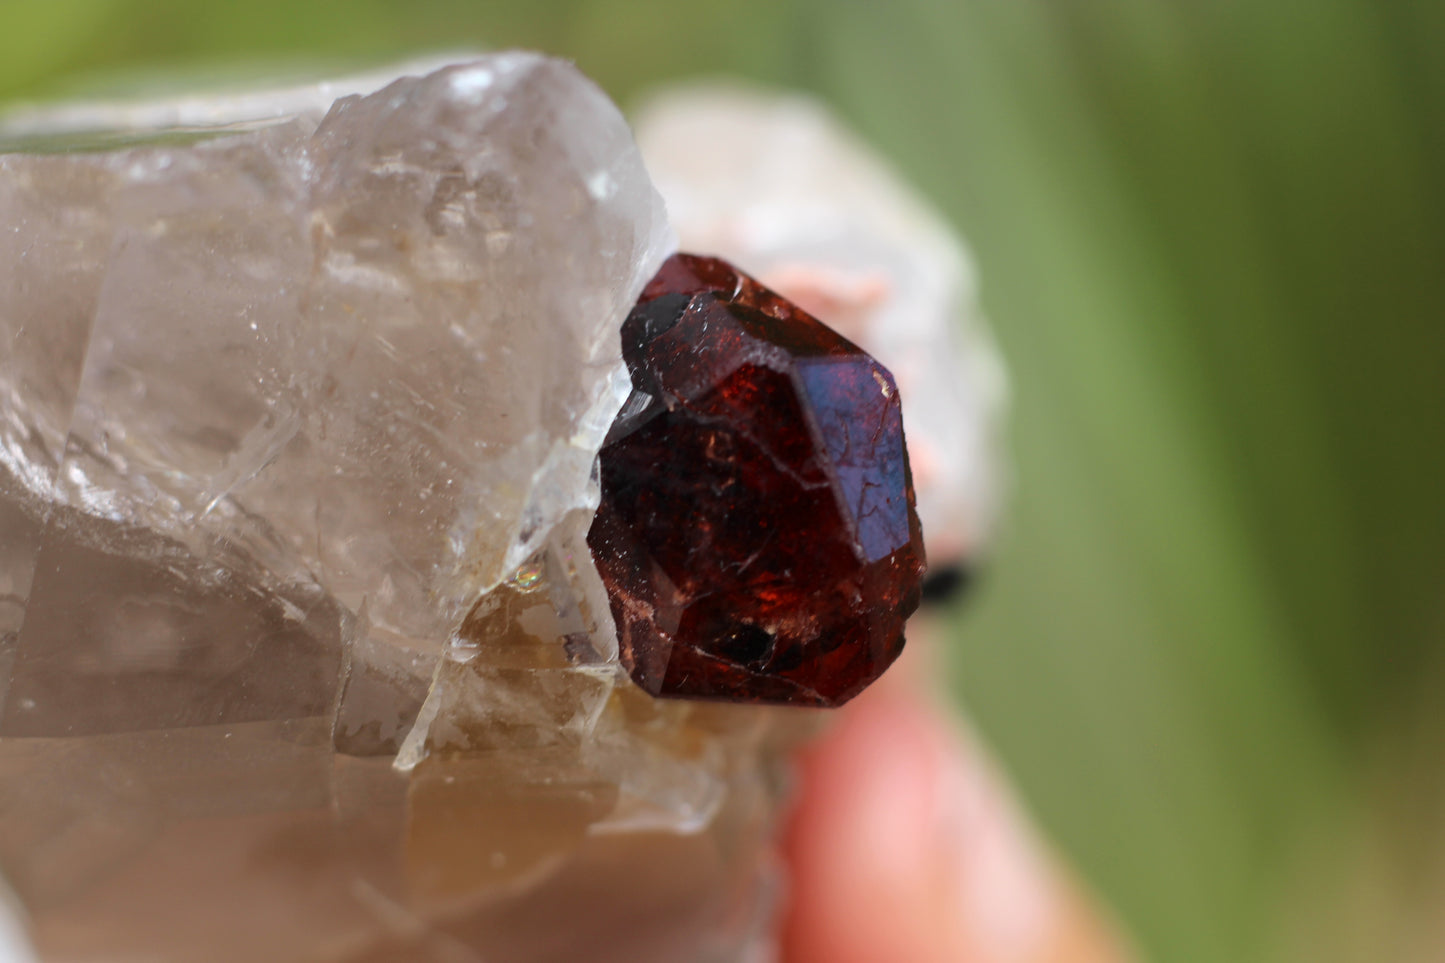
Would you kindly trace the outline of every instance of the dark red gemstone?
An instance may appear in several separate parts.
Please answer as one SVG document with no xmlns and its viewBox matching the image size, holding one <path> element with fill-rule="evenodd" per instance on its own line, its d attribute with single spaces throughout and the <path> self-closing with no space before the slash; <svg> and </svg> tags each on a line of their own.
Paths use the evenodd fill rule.
<svg viewBox="0 0 1445 963">
<path fill-rule="evenodd" d="M 904 620 L 918 606 L 924 559 L 896 386 L 890 373 L 855 345 L 720 259 L 676 255 L 664 264 L 623 326 L 623 350 L 636 390 L 601 451 L 602 501 L 587 539 L 609 593 L 624 663 L 639 686 L 656 695 L 819 706 L 841 705 L 880 675 L 902 650 Z"/>
</svg>

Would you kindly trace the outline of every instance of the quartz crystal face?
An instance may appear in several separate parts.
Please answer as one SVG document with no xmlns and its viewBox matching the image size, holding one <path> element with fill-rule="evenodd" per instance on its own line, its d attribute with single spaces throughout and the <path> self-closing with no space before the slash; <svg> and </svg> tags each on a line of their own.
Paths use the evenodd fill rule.
<svg viewBox="0 0 1445 963">
<path fill-rule="evenodd" d="M 623 327 L 623 347 L 636 393 L 601 452 L 602 502 L 588 539 L 609 590 L 624 663 L 639 686 L 656 695 L 822 706 L 841 704 L 879 676 L 903 649 L 903 622 L 918 605 L 923 554 L 896 386 L 890 373 L 865 353 L 784 299 L 717 259 L 678 255 L 666 262 Z"/>
<path fill-rule="evenodd" d="M 598 499 L 597 452 L 631 388 L 618 337 L 623 320 L 672 247 L 671 232 L 625 123 L 607 98 L 568 64 L 534 55 L 502 54 L 413 76 L 122 108 L 79 105 L 0 124 L 0 247 L 0 869 L 40 960 L 247 963 L 258 961 L 731 961 L 766 954 L 775 887 L 770 842 L 780 796 L 776 766 L 808 721 L 764 707 L 654 701 L 620 670 L 607 593 L 585 540 Z"/>
</svg>

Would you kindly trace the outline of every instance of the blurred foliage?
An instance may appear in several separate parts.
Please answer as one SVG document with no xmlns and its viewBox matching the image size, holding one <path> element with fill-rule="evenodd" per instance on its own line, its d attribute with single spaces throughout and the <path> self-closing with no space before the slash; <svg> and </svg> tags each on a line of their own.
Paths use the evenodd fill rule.
<svg viewBox="0 0 1445 963">
<path fill-rule="evenodd" d="M 669 77 L 724 72 L 820 92 L 897 162 L 966 230 L 981 265 L 985 300 L 1013 372 L 1015 493 L 1006 532 L 978 598 L 959 615 L 958 690 L 1043 825 L 1123 918 L 1147 957 L 1163 961 L 1422 960 L 1445 956 L 1445 717 L 1438 705 L 1445 680 L 1445 450 L 1445 7 L 1434 0 L 1173 0 L 736 0 L 720 5 L 664 0 L 410 0 L 195 2 L 188 0 L 0 0 L 0 97 L 43 96 L 137 69 L 222 68 L 239 63 L 356 62 L 416 49 L 525 45 L 573 57 L 621 101 Z"/>
</svg>

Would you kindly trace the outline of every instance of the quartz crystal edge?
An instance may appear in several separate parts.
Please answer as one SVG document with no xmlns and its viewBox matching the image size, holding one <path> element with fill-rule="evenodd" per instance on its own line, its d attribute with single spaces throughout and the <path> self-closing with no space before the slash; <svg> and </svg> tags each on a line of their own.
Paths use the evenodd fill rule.
<svg viewBox="0 0 1445 963">
<path fill-rule="evenodd" d="M 307 116 L 317 123 L 338 99 L 354 95 L 367 96 L 403 77 L 422 77 L 447 67 L 474 62 L 489 55 L 482 51 L 459 51 L 452 54 L 424 57 L 387 68 L 360 71 L 346 76 L 255 88 L 224 83 L 208 93 L 168 92 L 164 87 L 125 98 L 98 97 L 53 104 L 44 102 L 21 103 L 0 111 L 0 152 L 49 153 L 58 150 L 112 150 L 151 146 L 150 139 L 170 136 L 204 138 L 240 134 Z"/>
</svg>

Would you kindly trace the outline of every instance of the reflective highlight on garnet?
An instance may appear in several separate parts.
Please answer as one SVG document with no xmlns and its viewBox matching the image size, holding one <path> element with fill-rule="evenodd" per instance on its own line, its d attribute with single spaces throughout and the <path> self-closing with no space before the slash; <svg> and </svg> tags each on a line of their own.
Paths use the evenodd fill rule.
<svg viewBox="0 0 1445 963">
<path fill-rule="evenodd" d="M 718 259 L 679 254 L 666 261 L 623 326 L 623 349 L 635 390 L 600 454 L 602 502 L 587 539 L 609 593 L 623 660 L 637 685 L 657 696 L 821 706 L 839 706 L 880 676 L 902 650 L 904 622 L 919 603 L 924 557 L 896 385 L 891 374 L 866 353 L 780 296 Z"/>
</svg>

